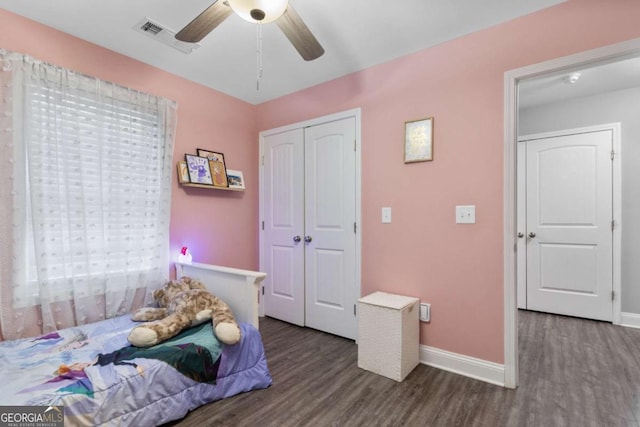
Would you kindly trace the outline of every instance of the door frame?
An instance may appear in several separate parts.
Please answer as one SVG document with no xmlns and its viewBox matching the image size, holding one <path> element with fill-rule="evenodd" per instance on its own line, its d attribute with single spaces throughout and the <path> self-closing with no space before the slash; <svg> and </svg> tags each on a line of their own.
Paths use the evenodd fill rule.
<svg viewBox="0 0 640 427">
<path fill-rule="evenodd" d="M 535 64 L 505 72 L 504 79 L 504 100 L 503 179 L 503 239 L 504 331 L 504 386 L 514 389 L 518 383 L 517 283 L 517 255 L 515 250 L 517 237 L 516 172 L 517 116 L 518 112 L 517 87 L 519 81 L 528 78 L 567 71 L 580 66 L 590 66 L 599 63 L 612 62 L 628 58 L 640 56 L 640 38 L 630 40 Z M 614 206 L 621 201 L 614 201 Z"/>
<path fill-rule="evenodd" d="M 619 297 L 613 299 L 613 324 L 619 325 L 621 321 L 621 246 L 622 225 L 621 216 L 621 123 L 611 123 L 540 133 L 523 135 L 517 138 L 516 158 L 516 224 L 517 232 L 525 232 L 525 228 L 518 228 L 517 225 L 526 225 L 526 219 L 527 209 L 523 199 L 520 195 L 526 194 L 526 170 L 523 166 L 525 160 L 523 144 L 528 141 L 584 133 L 589 133 L 603 131 L 612 131 L 612 149 L 615 154 L 612 160 L 612 218 L 615 225 L 612 236 L 612 250 L 613 254 L 612 267 L 612 291 Z M 516 261 L 517 280 L 517 308 L 526 308 L 526 290 L 527 282 L 526 267 L 527 263 L 526 256 L 527 245 L 519 239 Z"/>
<path fill-rule="evenodd" d="M 361 213 L 361 108 L 355 108 L 275 128 L 259 132 L 259 216 L 258 220 L 259 244 L 259 265 L 260 271 L 265 271 L 263 248 L 264 243 L 262 229 L 262 223 L 264 216 L 264 185 L 265 181 L 263 164 L 264 152 L 264 137 L 271 135 L 289 131 L 295 129 L 304 128 L 340 120 L 353 117 L 355 121 L 355 193 L 355 210 L 357 229 L 355 240 L 355 285 L 355 301 L 361 296 L 362 237 L 361 226 L 362 222 Z M 262 297 L 259 301 L 259 316 L 265 316 L 265 310 Z M 261 286 L 260 295 L 264 295 L 264 282 Z M 357 322 L 358 314 L 356 314 L 355 321 Z"/>
</svg>

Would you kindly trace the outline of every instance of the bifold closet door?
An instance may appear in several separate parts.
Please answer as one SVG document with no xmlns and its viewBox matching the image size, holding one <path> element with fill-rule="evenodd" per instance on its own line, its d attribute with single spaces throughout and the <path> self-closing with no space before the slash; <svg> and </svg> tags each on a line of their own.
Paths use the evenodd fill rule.
<svg viewBox="0 0 640 427">
<path fill-rule="evenodd" d="M 262 248 L 262 254 L 267 275 L 264 284 L 265 314 L 278 319 L 301 326 L 305 326 L 304 295 L 305 291 L 304 252 L 304 138 L 303 129 L 297 129 L 267 136 L 263 139 L 263 196 L 264 200 Z"/>
<path fill-rule="evenodd" d="M 356 339 L 357 327 L 355 314 L 356 292 L 356 264 L 355 257 L 356 241 L 355 224 L 356 218 L 355 157 L 355 118 L 344 119 L 305 128 L 305 301 L 305 324 L 310 327 L 352 339 Z"/>
<path fill-rule="evenodd" d="M 355 307 L 357 296 L 356 279 L 356 190 L 355 119 L 351 117 L 263 137 L 263 199 L 262 264 L 266 272 L 264 301 L 266 315 L 298 325 L 311 327 L 355 340 L 357 329 Z"/>
</svg>

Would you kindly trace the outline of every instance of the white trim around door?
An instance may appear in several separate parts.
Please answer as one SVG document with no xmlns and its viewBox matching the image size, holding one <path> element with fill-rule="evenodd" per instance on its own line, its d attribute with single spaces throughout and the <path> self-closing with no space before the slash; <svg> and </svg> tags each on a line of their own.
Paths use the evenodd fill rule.
<svg viewBox="0 0 640 427">
<path fill-rule="evenodd" d="M 517 264 L 516 241 L 517 237 L 516 174 L 517 114 L 517 85 L 520 80 L 568 70 L 581 66 L 585 67 L 640 56 L 640 39 L 633 39 L 628 41 L 536 64 L 506 72 L 504 78 L 504 181 L 503 185 L 504 195 L 504 223 L 503 238 L 504 268 L 503 272 L 504 294 L 504 331 L 505 377 L 504 386 L 514 388 L 518 385 L 518 346 L 517 323 Z M 620 324 L 621 311 L 620 298 L 615 298 L 613 324 Z M 614 220 L 619 221 L 621 201 L 619 196 L 614 202 Z M 614 234 L 614 247 L 620 243 L 620 232 Z M 613 180 L 621 181 L 620 168 L 619 166 Z M 620 271 L 618 268 L 618 277 L 614 277 L 614 290 L 617 282 L 620 287 Z"/>
</svg>

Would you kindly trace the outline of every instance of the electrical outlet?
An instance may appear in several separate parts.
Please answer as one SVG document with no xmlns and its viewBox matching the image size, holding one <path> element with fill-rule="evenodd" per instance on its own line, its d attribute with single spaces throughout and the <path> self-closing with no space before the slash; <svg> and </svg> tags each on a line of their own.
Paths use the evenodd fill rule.
<svg viewBox="0 0 640 427">
<path fill-rule="evenodd" d="M 426 303 L 420 303 L 420 308 L 419 317 L 420 321 L 425 322 L 429 322 L 430 320 L 430 304 Z"/>
</svg>

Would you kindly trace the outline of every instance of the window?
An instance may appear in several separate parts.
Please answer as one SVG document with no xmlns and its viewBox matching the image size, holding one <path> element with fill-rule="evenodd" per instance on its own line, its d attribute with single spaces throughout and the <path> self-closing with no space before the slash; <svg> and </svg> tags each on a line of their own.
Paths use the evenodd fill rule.
<svg viewBox="0 0 640 427">
<path fill-rule="evenodd" d="M 174 117 L 175 105 L 170 101 L 35 61 L 36 67 L 25 67 L 22 85 L 24 92 L 14 101 L 15 121 L 20 130 L 13 135 L 20 137 L 22 151 L 15 154 L 17 167 L 13 175 L 24 174 L 20 179 L 25 195 L 16 212 L 22 210 L 25 224 L 16 230 L 25 243 L 18 245 L 24 265 L 16 270 L 22 272 L 13 293 L 14 307 L 24 307 L 50 301 L 67 301 L 146 287 L 150 282 L 168 275 L 170 190 Z"/>
</svg>

